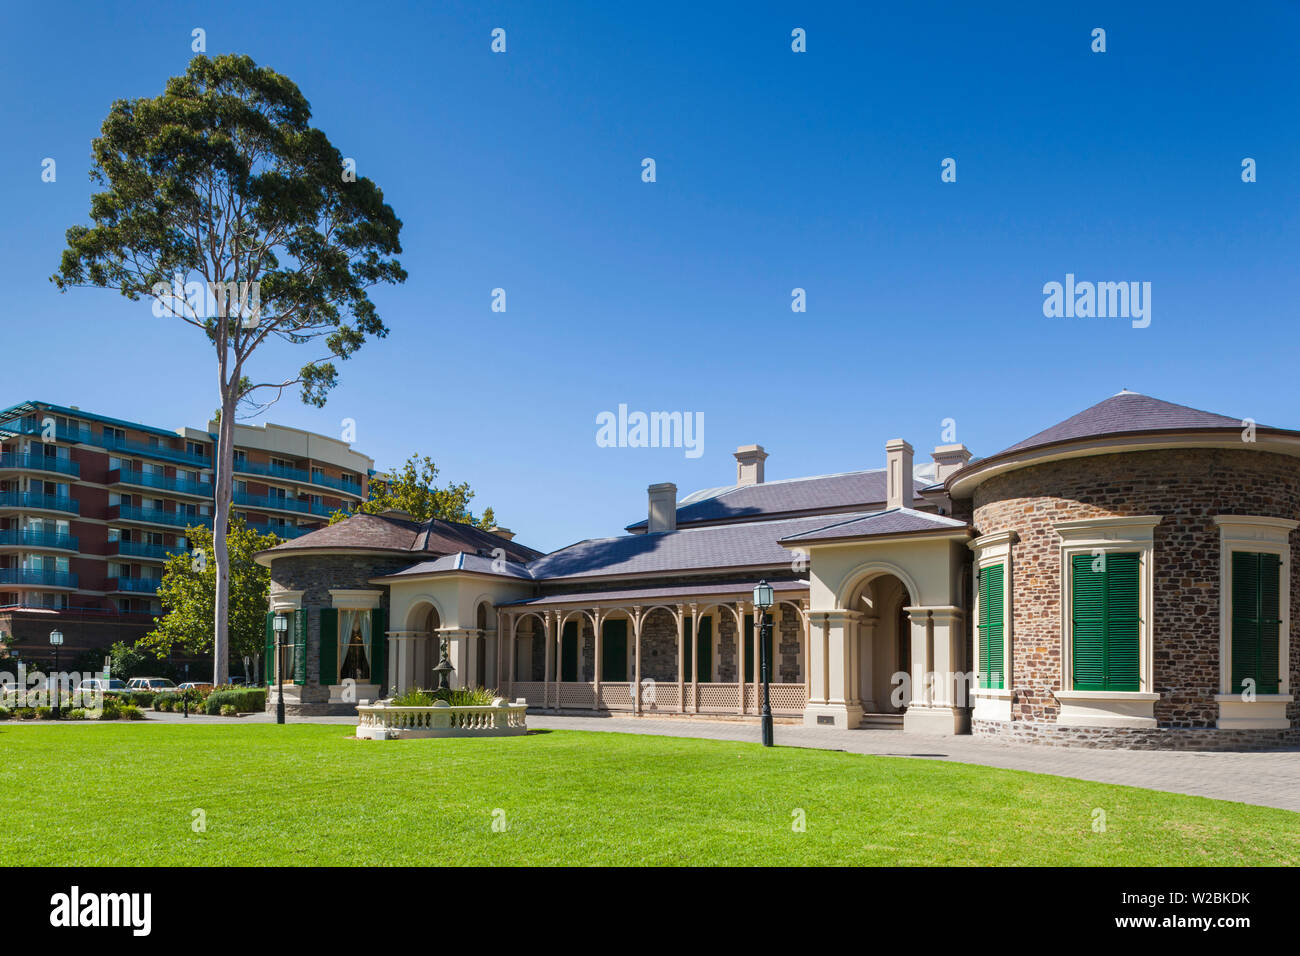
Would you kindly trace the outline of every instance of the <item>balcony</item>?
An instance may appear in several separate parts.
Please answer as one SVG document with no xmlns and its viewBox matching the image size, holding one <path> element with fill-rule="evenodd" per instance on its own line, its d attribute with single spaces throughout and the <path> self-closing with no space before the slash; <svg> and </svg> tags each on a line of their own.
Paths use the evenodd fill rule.
<svg viewBox="0 0 1300 956">
<path fill-rule="evenodd" d="M 132 557 L 142 559 L 165 561 L 173 554 L 182 553 L 186 550 L 181 545 L 156 545 L 139 542 L 118 540 L 108 542 L 108 555 L 113 556 Z"/>
<path fill-rule="evenodd" d="M 314 504 L 304 500 L 253 495 L 238 492 L 233 495 L 233 505 L 260 511 L 275 510 L 314 515 L 327 518 L 338 508 L 330 508 L 322 504 Z"/>
<path fill-rule="evenodd" d="M 109 507 L 109 520 L 135 523 L 158 524 L 181 528 L 210 526 L 213 520 L 211 515 L 193 514 L 132 506 L 119 505 Z"/>
<path fill-rule="evenodd" d="M 97 434 L 88 428 L 56 427 L 50 435 L 44 432 L 39 419 L 21 418 L 0 423 L 0 431 L 12 434 L 47 437 L 63 442 L 96 446 L 109 450 L 158 459 L 200 468 L 212 468 L 210 456 L 197 454 L 163 445 L 118 438 L 101 433 Z"/>
<path fill-rule="evenodd" d="M 145 578 L 117 577 L 107 579 L 105 590 L 109 593 L 139 593 L 156 594 L 161 582 L 161 578 Z"/>
<path fill-rule="evenodd" d="M 306 470 L 285 466 L 236 460 L 233 465 L 234 472 L 278 479 L 330 488 L 360 498 L 362 494 L 360 484 L 320 474 L 314 475 Z"/>
<path fill-rule="evenodd" d="M 319 529 L 315 528 L 301 528 L 294 526 L 287 526 L 251 523 L 247 526 L 260 534 L 273 534 L 286 540 L 298 537 Z"/>
<path fill-rule="evenodd" d="M 194 496 L 209 499 L 213 498 L 213 485 L 209 482 L 198 482 L 156 474 L 126 469 L 116 469 L 109 472 L 107 481 L 111 485 L 127 485 L 162 490 L 177 494 Z"/>
<path fill-rule="evenodd" d="M 80 465 L 67 458 L 59 458 L 41 454 L 25 453 L 2 453 L 0 457 L 0 471 L 39 471 L 56 473 L 75 478 L 80 477 Z"/>
<path fill-rule="evenodd" d="M 0 530 L 0 548 L 9 547 L 37 550 L 61 550 L 75 552 L 79 550 L 79 541 L 77 536 L 53 532 L 19 529 Z"/>
<path fill-rule="evenodd" d="M 24 568 L 0 568 L 0 585 L 17 585 L 31 587 L 76 589 L 78 585 L 78 577 L 76 573 Z"/>
<path fill-rule="evenodd" d="M 26 511 L 51 511 L 79 515 L 79 502 L 69 497 L 29 492 L 0 492 L 0 509 L 18 509 Z"/>
</svg>

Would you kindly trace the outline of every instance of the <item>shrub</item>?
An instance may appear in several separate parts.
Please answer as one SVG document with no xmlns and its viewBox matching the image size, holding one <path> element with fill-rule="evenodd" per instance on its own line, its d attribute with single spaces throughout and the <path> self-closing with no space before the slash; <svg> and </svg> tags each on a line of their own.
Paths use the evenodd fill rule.
<svg viewBox="0 0 1300 956">
<path fill-rule="evenodd" d="M 157 695 L 154 691 L 137 691 L 127 696 L 129 703 L 138 707 L 145 708 L 152 706 Z"/>
<path fill-rule="evenodd" d="M 81 708 L 72 708 L 64 715 L 66 719 L 76 721 L 87 719 L 87 713 L 85 709 Z"/>
<path fill-rule="evenodd" d="M 126 720 L 142 720 L 146 717 L 139 707 L 133 704 L 125 704 L 120 709 L 120 718 Z"/>
<path fill-rule="evenodd" d="M 24 720 L 28 720 L 35 719 L 36 715 L 36 709 L 31 707 L 19 707 L 14 711 L 14 715 L 17 719 Z"/>
<path fill-rule="evenodd" d="M 36 709 L 36 716 L 42 720 L 57 720 L 59 716 L 58 712 L 55 708 L 48 706 L 41 706 Z"/>
<path fill-rule="evenodd" d="M 480 688 L 459 688 L 443 690 L 429 690 L 414 688 L 394 697 L 391 702 L 393 706 L 431 706 L 435 701 L 442 700 L 453 706 L 484 706 L 491 705 L 494 699 L 500 695 L 495 689 Z"/>
<path fill-rule="evenodd" d="M 222 706 L 232 705 L 238 713 L 264 711 L 266 704 L 266 689 L 233 689 L 218 689 L 211 692 L 204 703 L 204 710 L 209 715 L 218 715 L 222 713 Z"/>
<path fill-rule="evenodd" d="M 431 692 L 418 688 L 412 688 L 407 691 L 393 697 L 391 702 L 393 706 L 409 707 L 418 706 L 431 706 L 435 698 Z"/>
<path fill-rule="evenodd" d="M 123 706 L 115 698 L 105 697 L 98 719 L 103 720 L 115 720 L 120 719 Z"/>
<path fill-rule="evenodd" d="M 8 707 L 0 706 L 0 720 L 9 720 L 13 714 L 11 709 Z"/>
<path fill-rule="evenodd" d="M 228 717 L 237 716 L 239 712 L 237 708 L 234 704 L 227 703 L 220 705 L 220 715 Z"/>
<path fill-rule="evenodd" d="M 161 692 L 154 695 L 152 706 L 155 711 L 164 712 L 170 712 L 175 709 L 175 706 L 179 698 L 179 694 L 172 692 Z"/>
</svg>

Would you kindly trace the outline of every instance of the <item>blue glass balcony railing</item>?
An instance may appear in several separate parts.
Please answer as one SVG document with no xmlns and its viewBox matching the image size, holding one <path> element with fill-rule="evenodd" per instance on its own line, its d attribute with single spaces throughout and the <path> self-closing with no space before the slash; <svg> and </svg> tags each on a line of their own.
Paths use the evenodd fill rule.
<svg viewBox="0 0 1300 956">
<path fill-rule="evenodd" d="M 69 497 L 29 492 L 0 492 L 0 508 L 15 508 L 29 510 L 55 511 L 75 514 L 79 514 L 79 503 Z"/>
<path fill-rule="evenodd" d="M 160 585 L 160 578 L 144 578 L 122 577 L 109 578 L 106 587 L 107 592 L 156 593 Z"/>
<path fill-rule="evenodd" d="M 20 529 L 0 530 L 0 546 L 15 546 L 36 549 L 50 549 L 78 551 L 79 540 L 77 536 L 62 533 Z"/>
<path fill-rule="evenodd" d="M 251 523 L 247 526 L 260 534 L 273 534 L 283 539 L 292 539 L 318 529 L 310 528 L 301 528 L 294 526 Z"/>
<path fill-rule="evenodd" d="M 109 473 L 107 481 L 111 484 L 126 484 L 212 498 L 214 489 L 210 482 L 194 481 L 127 469 L 117 469 Z"/>
<path fill-rule="evenodd" d="M 332 488 L 359 497 L 363 494 L 359 483 L 308 471 L 304 469 L 266 463 L 250 462 L 236 458 L 233 464 L 233 470 L 237 473 L 249 474 Z"/>
<path fill-rule="evenodd" d="M 0 584 L 69 588 L 77 588 L 79 579 L 75 573 L 36 569 L 14 568 L 2 568 L 0 572 Z"/>
<path fill-rule="evenodd" d="M 176 527 L 206 527 L 211 525 L 213 519 L 211 515 L 192 514 L 132 506 L 120 505 L 109 509 L 109 519 L 169 525 Z"/>
<path fill-rule="evenodd" d="M 33 453 L 2 453 L 0 457 L 0 470 L 35 470 L 63 474 L 74 478 L 80 476 L 80 465 L 68 459 Z"/>
<path fill-rule="evenodd" d="M 203 468 L 212 468 L 210 455 L 196 453 L 162 444 L 120 438 L 101 432 L 97 434 L 88 428 L 55 427 L 48 431 L 43 428 L 40 420 L 36 418 L 20 418 L 0 423 L 0 430 L 18 434 L 46 437 L 65 442 L 93 445 L 112 451 L 123 452 Z"/>
<path fill-rule="evenodd" d="M 279 510 L 327 517 L 336 510 L 319 503 L 313 503 L 305 500 L 253 495 L 246 493 L 237 492 L 232 495 L 234 505 L 259 510 Z"/>
<path fill-rule="evenodd" d="M 117 540 L 109 543 L 109 553 L 115 555 L 167 561 L 169 555 L 182 552 L 186 549 L 179 545 L 157 545 L 138 542 Z"/>
</svg>

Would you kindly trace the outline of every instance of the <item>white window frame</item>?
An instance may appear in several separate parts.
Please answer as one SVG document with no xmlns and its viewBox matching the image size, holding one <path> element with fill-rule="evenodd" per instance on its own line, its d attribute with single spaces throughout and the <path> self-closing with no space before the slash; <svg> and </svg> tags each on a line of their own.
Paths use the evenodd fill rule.
<svg viewBox="0 0 1300 956">
<path fill-rule="evenodd" d="M 1219 515 L 1213 519 L 1220 532 L 1220 671 L 1219 692 L 1215 697 L 1218 708 L 1217 728 L 1222 729 L 1287 729 L 1291 725 L 1286 715 L 1287 705 L 1293 701 L 1290 684 L 1290 626 L 1291 554 L 1290 533 L 1300 526 L 1300 521 L 1273 517 L 1255 516 Z M 1231 693 L 1232 555 L 1234 551 L 1277 554 L 1279 558 L 1279 694 L 1257 694 L 1253 700 L 1246 700 L 1243 695 Z"/>
<path fill-rule="evenodd" d="M 1060 705 L 1057 720 L 1059 726 L 1120 728 L 1155 728 L 1154 704 L 1161 696 L 1153 691 L 1154 530 L 1163 518 L 1158 515 L 1114 516 L 1060 522 L 1054 526 L 1060 539 L 1059 552 L 1061 607 L 1060 632 L 1061 688 L 1053 692 Z M 1072 589 L 1072 558 L 1077 554 L 1093 555 L 1136 551 L 1139 555 L 1139 691 L 1079 691 L 1073 689 Z"/>
<path fill-rule="evenodd" d="M 1012 550 L 1019 537 L 1013 529 L 984 535 L 967 543 L 974 554 L 975 574 L 971 618 L 973 677 L 968 683 L 974 700 L 972 719 L 1003 721 L 1011 721 L 1013 622 L 1013 569 Z M 1004 688 L 981 688 L 978 677 L 981 665 L 979 657 L 979 618 L 980 610 L 978 576 L 986 567 L 1003 564 L 1003 662 Z"/>
</svg>

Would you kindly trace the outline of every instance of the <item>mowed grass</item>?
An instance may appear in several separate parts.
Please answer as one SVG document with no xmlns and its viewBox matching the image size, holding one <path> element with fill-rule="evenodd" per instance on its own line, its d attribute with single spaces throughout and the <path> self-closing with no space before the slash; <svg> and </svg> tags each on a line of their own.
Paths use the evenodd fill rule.
<svg viewBox="0 0 1300 956">
<path fill-rule="evenodd" d="M 0 725 L 0 806 L 5 824 L 0 859 L 4 865 L 386 865 L 747 865 L 982 865 L 1293 865 L 1300 862 L 1300 813 L 971 765 L 691 739 L 565 730 L 490 740 L 356 741 L 347 726 L 232 724 Z M 1105 811 L 1105 832 L 1094 832 L 1094 810 Z M 201 809 L 205 831 L 192 828 Z"/>
</svg>

